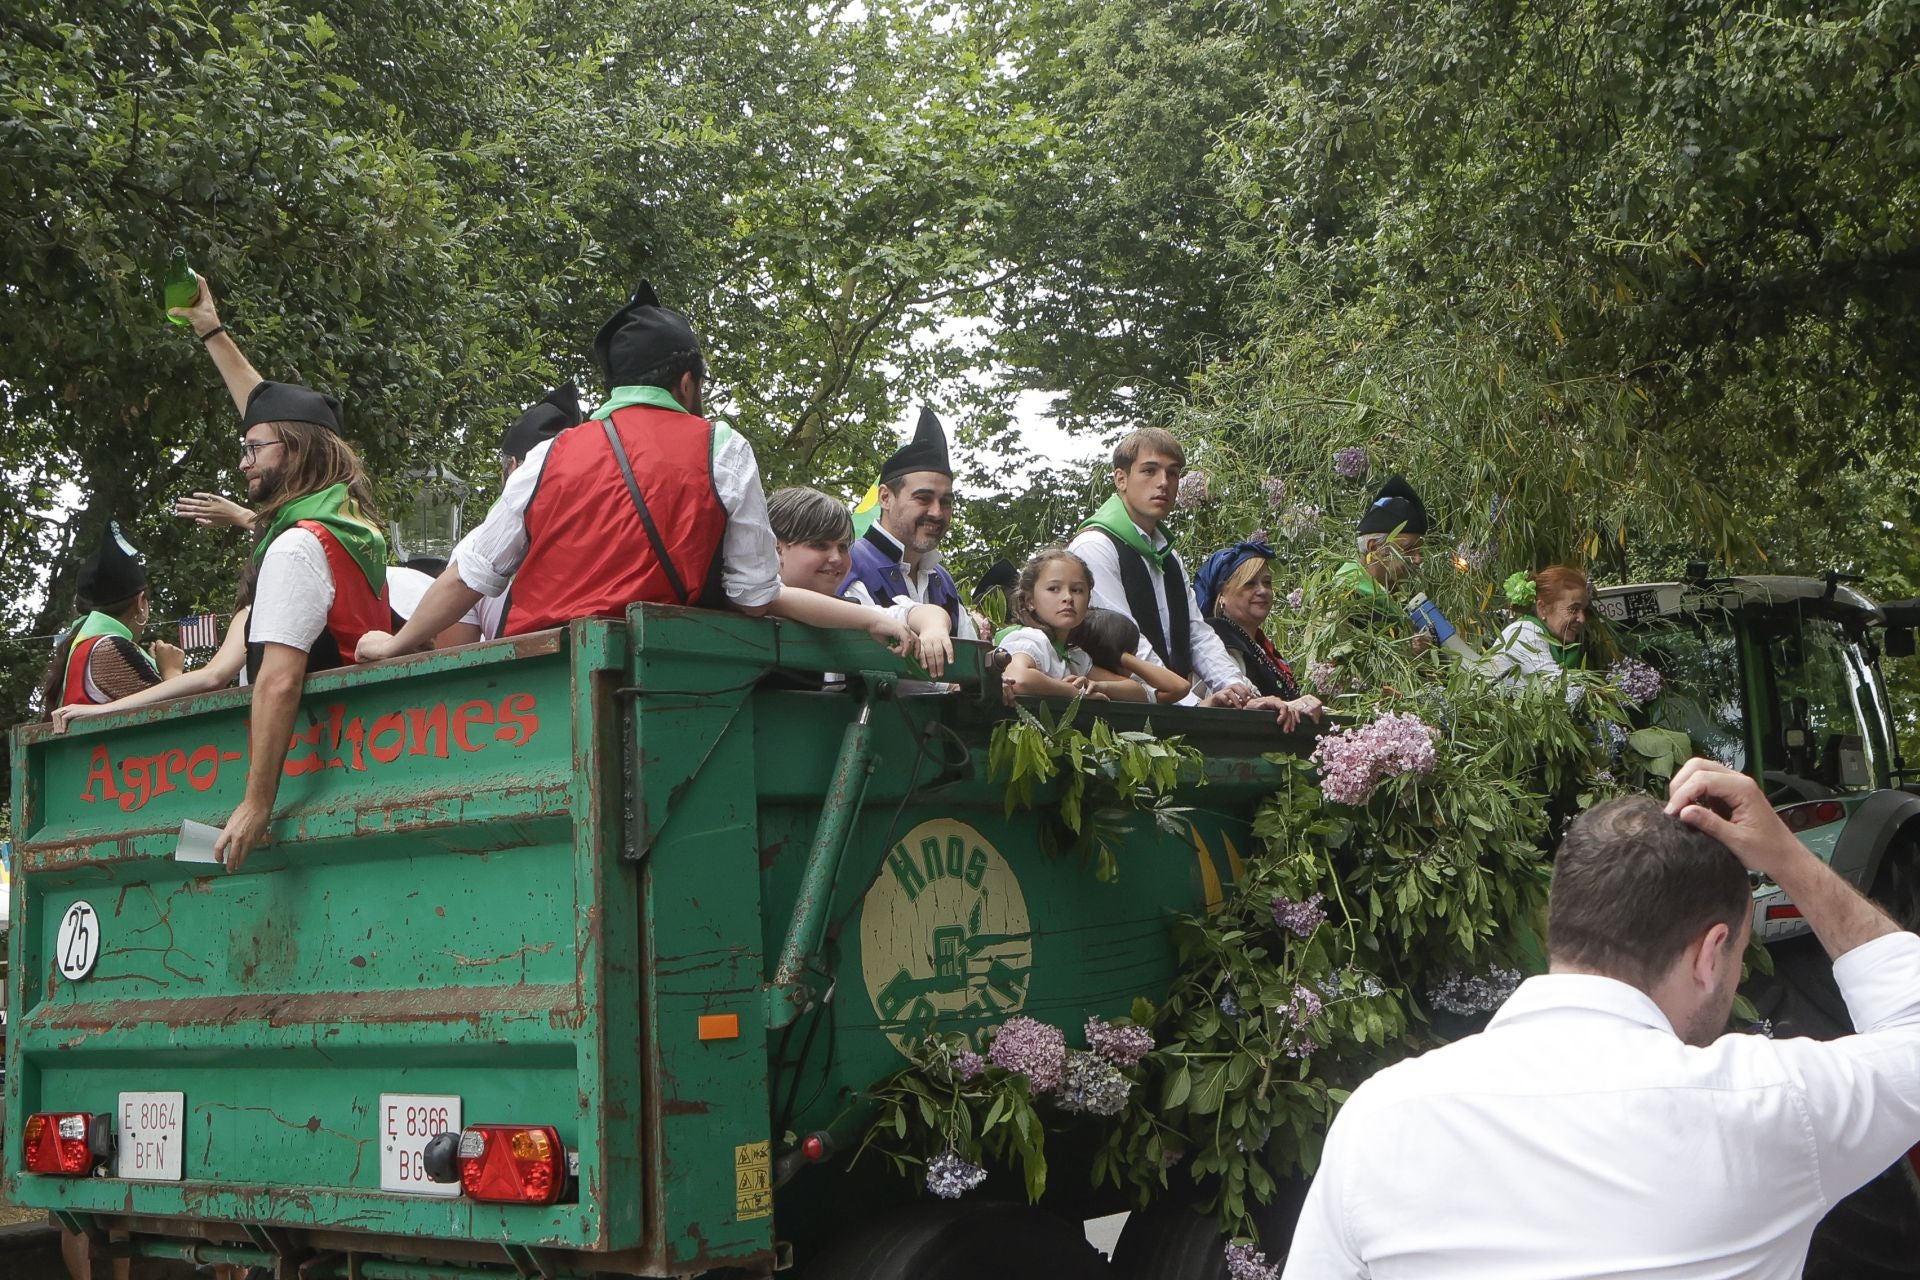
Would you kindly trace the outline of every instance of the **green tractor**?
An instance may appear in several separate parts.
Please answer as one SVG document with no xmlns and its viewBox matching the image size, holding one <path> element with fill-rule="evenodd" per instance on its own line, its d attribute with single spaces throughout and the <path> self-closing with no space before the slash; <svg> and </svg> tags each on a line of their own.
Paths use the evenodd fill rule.
<svg viewBox="0 0 1920 1280">
<path fill-rule="evenodd" d="M 1763 785 L 1780 815 L 1804 843 L 1890 912 L 1906 929 L 1920 928 L 1920 796 L 1904 784 L 1917 775 L 1901 759 L 1879 659 L 1912 655 L 1920 600 L 1878 605 L 1852 586 L 1846 575 L 1709 578 L 1700 570 L 1683 582 L 1634 585 L 1597 591 L 1597 608 L 1624 649 L 1660 672 L 1663 690 L 1648 708 L 1650 726 L 1688 735 L 1693 752 L 1747 773 Z M 1805 1274 L 1811 1280 L 1866 1280 L 1920 1276 L 1920 1147 L 1832 1209 L 1814 1237 Z M 1770 1035 L 1834 1038 L 1853 1030 L 1826 956 L 1789 898 L 1774 884 L 1755 886 L 1753 928 L 1773 958 L 1773 974 L 1755 974 L 1746 989 Z"/>
</svg>

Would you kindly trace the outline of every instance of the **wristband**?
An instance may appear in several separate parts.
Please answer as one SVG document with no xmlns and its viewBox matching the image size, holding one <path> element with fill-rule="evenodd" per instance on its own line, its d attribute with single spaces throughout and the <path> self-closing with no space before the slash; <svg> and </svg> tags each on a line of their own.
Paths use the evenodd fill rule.
<svg viewBox="0 0 1920 1280">
<path fill-rule="evenodd" d="M 228 332 L 227 327 L 223 324 L 217 326 L 212 329 L 200 334 L 195 335 L 204 343 L 209 341 L 214 337 Z"/>
</svg>

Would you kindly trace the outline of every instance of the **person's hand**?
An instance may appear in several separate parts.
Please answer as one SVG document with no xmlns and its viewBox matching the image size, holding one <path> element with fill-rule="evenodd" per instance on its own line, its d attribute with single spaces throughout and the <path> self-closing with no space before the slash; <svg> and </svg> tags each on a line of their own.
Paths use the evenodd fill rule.
<svg viewBox="0 0 1920 1280">
<path fill-rule="evenodd" d="M 1088 700 L 1107 701 L 1109 697 L 1090 676 L 1070 674 L 1065 678 L 1065 683 L 1075 690 L 1078 695 Z"/>
<path fill-rule="evenodd" d="M 1251 687 L 1245 684 L 1235 684 L 1212 694 L 1200 704 L 1204 706 L 1240 709 L 1247 707 L 1255 695 Z"/>
<path fill-rule="evenodd" d="M 397 655 L 400 651 L 395 643 L 395 637 L 390 633 L 383 631 L 367 631 L 356 644 L 355 657 L 356 664 L 364 664 L 381 661 Z"/>
<path fill-rule="evenodd" d="M 81 703 L 63 706 L 55 709 L 49 718 L 55 733 L 64 733 L 72 722 L 105 714 L 113 710 L 112 704 Z"/>
<path fill-rule="evenodd" d="M 1301 714 L 1295 703 L 1270 695 L 1253 698 L 1244 704 L 1243 709 L 1250 711 L 1265 711 L 1273 714 L 1280 729 L 1290 732 L 1298 726 Z"/>
<path fill-rule="evenodd" d="M 1777 881 L 1779 871 L 1799 860 L 1816 857 L 1785 826 L 1754 779 L 1713 761 L 1695 757 L 1687 761 L 1670 782 L 1666 812 L 1720 842 L 1746 867 Z"/>
<path fill-rule="evenodd" d="M 158 670 L 163 679 L 170 679 L 183 673 L 185 668 L 184 650 L 180 647 L 165 641 L 157 640 L 152 642 L 150 650 Z"/>
<path fill-rule="evenodd" d="M 1323 702 L 1316 696 L 1309 694 L 1293 699 L 1291 704 L 1302 717 L 1321 722 L 1325 720 L 1326 712 Z"/>
<path fill-rule="evenodd" d="M 203 335 L 220 326 L 221 322 L 210 290 L 204 278 L 194 273 L 199 286 L 199 294 L 191 306 L 183 308 L 170 308 L 168 315 L 185 318 L 197 336 Z"/>
<path fill-rule="evenodd" d="M 896 656 L 912 656 L 917 650 L 917 636 L 904 622 L 880 610 L 874 610 L 875 616 L 866 629 L 870 637 L 883 645 Z"/>
<path fill-rule="evenodd" d="M 175 502 L 174 513 L 177 517 L 194 520 L 200 526 L 228 525 L 243 529 L 252 528 L 254 514 L 251 510 L 221 495 L 202 492 L 196 492 Z"/>
<path fill-rule="evenodd" d="M 266 843 L 266 831 L 270 813 L 244 799 L 230 817 L 214 846 L 214 854 L 228 872 L 238 872 L 254 848 Z"/>
<path fill-rule="evenodd" d="M 953 657 L 951 634 L 929 632 L 919 633 L 916 637 L 917 661 L 930 676 L 940 677 Z"/>
</svg>

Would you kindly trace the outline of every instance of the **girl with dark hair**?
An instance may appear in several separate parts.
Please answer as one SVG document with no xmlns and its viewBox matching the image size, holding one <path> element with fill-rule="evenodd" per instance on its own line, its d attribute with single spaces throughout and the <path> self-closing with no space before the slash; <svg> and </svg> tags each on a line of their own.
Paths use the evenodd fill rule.
<svg viewBox="0 0 1920 1280">
<path fill-rule="evenodd" d="M 113 522 L 101 546 L 81 567 L 77 595 L 93 606 L 58 639 L 40 689 L 40 707 L 49 717 L 62 706 L 104 704 L 155 685 L 183 671 L 185 657 L 179 647 L 156 640 L 150 656 L 135 638 L 148 621 L 150 609 L 144 561 Z"/>
<path fill-rule="evenodd" d="M 1138 624 L 1126 614 L 1096 607 L 1089 609 L 1086 618 L 1069 639 L 1086 652 L 1093 663 L 1089 676 L 1095 688 L 1113 700 L 1178 702 L 1191 691 L 1191 681 L 1162 665 L 1140 658 L 1141 634 Z"/>
</svg>

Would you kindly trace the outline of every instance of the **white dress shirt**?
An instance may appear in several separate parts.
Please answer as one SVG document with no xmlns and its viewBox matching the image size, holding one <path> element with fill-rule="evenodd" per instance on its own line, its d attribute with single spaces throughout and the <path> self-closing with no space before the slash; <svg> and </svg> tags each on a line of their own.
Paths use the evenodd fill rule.
<svg viewBox="0 0 1920 1280">
<path fill-rule="evenodd" d="M 751 608 L 771 603 L 780 593 L 777 546 L 770 525 L 756 457 L 744 436 L 717 421 L 713 426 L 712 471 L 716 492 L 728 516 L 721 545 L 723 591 L 732 604 Z M 552 443 L 550 439 L 535 446 L 507 480 L 501 494 L 482 523 L 460 541 L 451 557 L 464 582 L 484 596 L 500 597 L 525 558 L 529 544 L 524 518 Z M 591 420 L 574 429 L 602 431 L 599 421 Z M 616 465 L 609 451 L 607 466 Z"/>
<path fill-rule="evenodd" d="M 1288 1280 L 1448 1278 L 1552 1280 L 1558 1277 L 1654 1277 L 1695 1280 L 1792 1280 L 1800 1275 L 1814 1226 L 1834 1203 L 1887 1168 L 1920 1138 L 1920 936 L 1899 932 L 1859 946 L 1836 960 L 1833 971 L 1859 1034 L 1828 1042 L 1729 1033 L 1705 1049 L 1684 1045 L 1652 1000 L 1632 986 L 1603 977 L 1567 974 L 1531 978 L 1507 1001 L 1484 1032 L 1385 1069 L 1357 1089 L 1334 1121 L 1286 1263 Z"/>
<path fill-rule="evenodd" d="M 915 605 L 928 603 L 935 570 L 942 563 L 937 548 L 922 556 L 918 565 L 908 565 L 905 560 L 906 551 L 903 544 L 876 521 L 870 529 L 885 538 L 895 552 L 910 599 L 883 604 L 875 600 L 865 585 L 857 580 L 847 585 L 841 597 L 860 604 L 883 609 L 904 625 L 907 615 Z M 958 608 L 952 634 L 954 639 L 975 640 L 980 638 L 969 611 L 962 602 Z"/>
<path fill-rule="evenodd" d="M 1515 678 L 1542 676 L 1558 676 L 1564 674 L 1560 664 L 1553 654 L 1544 627 L 1528 619 L 1516 619 L 1503 630 L 1496 644 L 1488 649 L 1481 661 L 1481 670 L 1492 677 L 1508 676 L 1511 672 Z"/>
<path fill-rule="evenodd" d="M 1186 592 L 1190 637 L 1191 675 L 1213 692 L 1248 683 L 1244 674 L 1201 613 L 1183 562 L 1176 551 L 1171 558 L 1180 566 Z M 1118 548 L 1107 534 L 1090 528 L 1072 539 L 1068 548 L 1086 564 L 1093 577 L 1091 601 L 1094 606 L 1119 612 L 1140 622 L 1127 602 L 1121 576 Z M 1172 643 L 1165 574 L 1149 560 L 1145 567 L 1158 604 L 1161 633 Z M 1167 665 L 1144 638 L 1139 652 L 1147 660 L 1162 666 Z M 1167 539 L 1157 530 L 1151 535 L 1135 526 L 1145 540 L 1157 549 L 1166 546 Z"/>
</svg>

